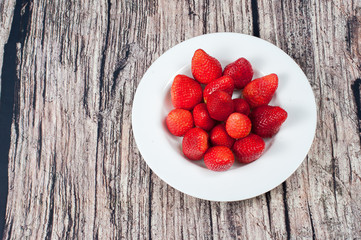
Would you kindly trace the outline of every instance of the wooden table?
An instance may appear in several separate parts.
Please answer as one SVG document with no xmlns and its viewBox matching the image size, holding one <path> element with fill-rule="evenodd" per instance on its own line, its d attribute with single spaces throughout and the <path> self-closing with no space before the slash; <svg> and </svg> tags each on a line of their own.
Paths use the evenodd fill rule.
<svg viewBox="0 0 361 240">
<path fill-rule="evenodd" d="M 361 239 L 361 99 L 361 0 L 257 1 L 212 0 L 196 1 L 168 1 L 92 0 L 70 1 L 48 0 L 2 0 L 0 4 L 0 53 L 1 77 L 0 140 L 1 228 L 4 239 L 233 239 Z M 249 200 L 227 203 L 206 201 L 187 196 L 164 183 L 149 168 L 138 151 L 132 134 L 131 113 L 133 97 L 140 80 L 149 66 L 166 50 L 186 39 L 203 34 L 222 31 L 250 34 L 272 42 L 294 58 L 306 74 L 316 97 L 318 119 L 316 135 L 311 150 L 298 170 L 285 182 L 270 192 Z"/>
</svg>

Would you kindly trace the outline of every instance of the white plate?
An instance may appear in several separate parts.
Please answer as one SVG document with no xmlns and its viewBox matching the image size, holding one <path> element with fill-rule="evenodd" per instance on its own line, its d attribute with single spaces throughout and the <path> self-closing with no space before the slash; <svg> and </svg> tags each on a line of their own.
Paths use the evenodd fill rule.
<svg viewBox="0 0 361 240">
<path fill-rule="evenodd" d="M 144 159 L 155 174 L 175 189 L 192 196 L 203 199 L 217 201 L 234 201 L 248 199 L 264 193 L 276 187 L 288 178 L 300 165 L 310 149 L 314 137 L 317 117 L 315 99 L 310 85 L 305 75 L 298 65 L 284 52 L 272 44 L 259 38 L 237 33 L 214 33 L 196 37 L 185 41 L 175 46 L 166 52 L 154 62 L 144 75 L 137 89 L 134 99 L 132 113 L 132 121 L 134 136 L 138 147 Z M 266 150 L 262 157 L 254 162 L 246 165 L 235 163 L 230 170 L 223 172 L 214 172 L 207 169 L 202 161 L 189 161 L 183 155 L 181 149 L 181 138 L 172 136 L 168 131 L 165 124 L 165 118 L 172 107 L 170 96 L 170 88 L 175 74 L 185 74 L 191 77 L 190 65 L 193 54 L 200 47 L 221 62 L 223 68 L 227 64 L 241 57 L 248 59 L 255 70 L 255 77 L 275 73 L 279 76 L 279 87 L 270 105 L 279 105 L 288 112 L 288 118 L 277 135 L 270 140 L 266 140 Z"/>
</svg>

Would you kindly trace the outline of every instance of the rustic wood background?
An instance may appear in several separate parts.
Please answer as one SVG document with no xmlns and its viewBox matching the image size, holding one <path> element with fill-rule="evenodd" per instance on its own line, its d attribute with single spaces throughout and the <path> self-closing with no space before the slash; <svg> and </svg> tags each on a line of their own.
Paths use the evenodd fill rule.
<svg viewBox="0 0 361 240">
<path fill-rule="evenodd" d="M 1 92 L 0 125 L 0 231 L 6 239 L 266 239 L 361 239 L 361 99 L 361 0 L 254 1 L 180 0 L 176 1 L 158 0 L 86 0 L 72 1 L 50 0 L 1 0 L 0 5 L 0 40 Z M 246 201 L 226 203 L 205 201 L 184 195 L 163 182 L 149 169 L 138 151 L 132 134 L 131 119 L 132 100 L 138 84 L 148 67 L 164 52 L 181 41 L 203 34 L 222 31 L 237 32 L 258 36 L 277 45 L 295 59 L 307 75 L 314 92 L 318 108 L 318 126 L 313 146 L 300 168 L 284 183 L 268 193 Z"/>
</svg>

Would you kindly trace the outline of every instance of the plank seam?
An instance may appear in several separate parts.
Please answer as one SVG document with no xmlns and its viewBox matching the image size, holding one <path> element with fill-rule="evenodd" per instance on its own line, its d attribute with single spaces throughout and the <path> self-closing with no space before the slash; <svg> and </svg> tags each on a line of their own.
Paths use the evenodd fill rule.
<svg viewBox="0 0 361 240">
<path fill-rule="evenodd" d="M 259 19 L 258 6 L 257 0 L 253 0 L 251 1 L 252 17 L 253 31 L 253 35 L 257 37 L 261 37 L 260 36 Z"/>
<path fill-rule="evenodd" d="M 19 78 L 17 74 L 17 67 L 19 60 L 17 57 L 17 43 L 21 43 L 23 47 L 28 28 L 29 18 L 29 12 L 31 1 L 27 0 L 17 1 L 16 2 L 8 40 L 4 47 L 1 85 L 0 114 L 0 131 L 2 135 L 0 139 L 0 180 L 1 184 L 0 191 L 0 239 L 2 239 L 5 234 L 6 228 L 9 228 L 8 233 L 8 237 L 10 237 L 12 226 L 12 220 L 10 220 L 9 226 L 6 226 L 6 211 L 8 191 L 8 185 L 9 181 L 8 176 L 8 170 L 9 156 L 11 137 L 11 128 L 13 121 L 16 138 L 18 137 L 18 124 L 19 108 L 18 104 L 19 92 Z"/>
<path fill-rule="evenodd" d="M 287 199 L 287 186 L 285 181 L 282 185 L 283 189 L 283 197 L 284 207 L 285 223 L 286 230 L 287 234 L 287 238 L 288 240 L 291 239 L 290 230 L 289 214 L 288 210 Z"/>
<path fill-rule="evenodd" d="M 149 238 L 147 239 L 152 240 L 152 232 L 151 228 L 152 212 L 152 189 L 153 191 L 152 186 L 152 171 L 150 168 L 149 172 L 150 170 L 149 177 L 149 196 L 148 200 L 149 204 L 148 206 L 149 208 L 148 210 L 149 220 L 148 224 Z"/>
<path fill-rule="evenodd" d="M 213 226 L 212 211 L 211 203 L 209 200 L 209 208 L 210 220 L 210 224 L 211 238 L 213 240 L 214 238 Z"/>
</svg>

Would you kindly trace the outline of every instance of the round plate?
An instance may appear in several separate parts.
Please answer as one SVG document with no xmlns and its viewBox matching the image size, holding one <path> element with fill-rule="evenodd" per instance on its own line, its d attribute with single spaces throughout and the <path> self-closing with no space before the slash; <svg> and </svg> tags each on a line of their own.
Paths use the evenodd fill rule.
<svg viewBox="0 0 361 240">
<path fill-rule="evenodd" d="M 234 201 L 248 199 L 264 193 L 276 187 L 288 178 L 300 165 L 310 149 L 315 133 L 317 116 L 314 96 L 310 85 L 305 75 L 298 65 L 282 50 L 270 43 L 259 38 L 237 33 L 214 33 L 196 37 L 185 41 L 175 46 L 166 52 L 154 62 L 144 75 L 137 89 L 134 99 L 132 113 L 132 121 L 134 136 L 138 147 L 144 159 L 155 174 L 171 186 L 184 193 L 198 198 L 215 201 Z M 266 149 L 261 158 L 249 164 L 243 165 L 239 163 L 235 163 L 230 170 L 223 172 L 215 172 L 207 169 L 202 161 L 191 161 L 186 159 L 182 153 L 181 146 L 181 138 L 173 136 L 167 130 L 165 119 L 169 111 L 173 109 L 170 96 L 170 88 L 174 77 L 178 74 L 185 74 L 192 78 L 190 67 L 191 59 L 195 51 L 200 48 L 220 61 L 223 67 L 241 57 L 248 59 L 252 65 L 255 72 L 255 78 L 275 72 L 279 78 L 279 86 L 270 104 L 280 106 L 288 112 L 288 118 L 279 131 L 273 138 L 266 140 Z"/>
</svg>

